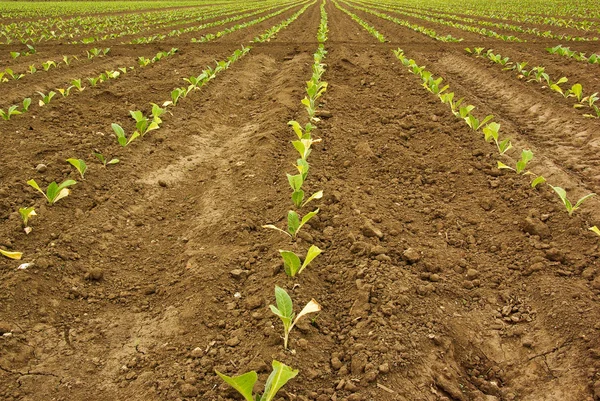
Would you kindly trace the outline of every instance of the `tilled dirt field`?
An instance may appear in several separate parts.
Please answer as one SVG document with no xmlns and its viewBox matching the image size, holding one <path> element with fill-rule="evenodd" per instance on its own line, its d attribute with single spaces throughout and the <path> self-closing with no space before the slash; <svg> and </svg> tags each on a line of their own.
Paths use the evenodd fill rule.
<svg viewBox="0 0 600 401">
<path fill-rule="evenodd" d="M 188 42 L 199 33 L 151 45 L 112 45 L 113 55 L 76 67 L 102 70 L 176 46 L 179 54 L 1 123 L 0 204 L 0 246 L 25 253 L 22 261 L 0 261 L 0 400 L 240 400 L 214 373 L 215 369 L 230 375 L 256 370 L 264 384 L 274 358 L 301 371 L 278 395 L 284 400 L 592 401 L 600 399 L 600 282 L 598 237 L 587 228 L 600 222 L 600 204 L 593 198 L 570 218 L 549 186 L 530 188 L 529 178 L 496 170 L 496 150 L 422 87 L 420 80 L 404 68 L 390 50 L 398 48 L 443 79 L 482 114 L 494 114 L 518 148 L 531 148 L 536 156 L 532 168 L 576 196 L 599 190 L 598 120 L 587 119 L 567 100 L 463 51 L 465 44 L 445 44 L 365 13 L 355 13 L 376 27 L 390 42 L 383 45 L 328 1 L 329 33 L 324 80 L 328 82 L 315 135 L 323 140 L 313 148 L 307 194 L 322 189 L 326 195 L 315 203 L 321 210 L 292 246 L 299 252 L 314 243 L 325 252 L 294 280 L 284 274 L 278 249 L 290 248 L 289 240 L 261 225 L 283 223 L 290 201 L 286 175 L 295 157 L 288 120 L 307 120 L 301 101 L 310 74 L 320 16 L 317 2 L 272 41 L 254 46 L 248 55 L 172 109 L 160 129 L 124 149 L 118 146 L 109 125 L 129 121 L 129 110 L 148 109 L 149 102 L 162 103 L 182 79 L 225 57 L 301 7 L 204 45 Z M 469 44 L 490 47 L 509 57 L 543 65 L 554 75 L 567 75 L 590 89 L 599 87 L 595 67 L 544 54 L 545 41 L 517 45 L 464 35 Z M 281 322 L 270 312 L 275 284 L 287 289 L 298 308 L 314 297 L 324 309 L 292 330 L 289 351 L 283 349 Z M 50 208 L 25 182 L 32 178 L 44 183 L 78 178 L 71 195 Z M 50 81 L 1 84 L 6 96 L 17 100 L 48 85 Z M 83 182 L 64 160 L 72 156 L 87 159 L 90 168 Z M 36 206 L 30 235 L 23 233 L 18 207 Z M 122 161 L 106 168 L 91 160 L 94 148 Z M 84 48 L 61 45 L 44 48 L 44 54 L 76 54 Z M 68 71 L 52 76 L 56 84 L 72 78 Z M 16 270 L 23 261 L 35 264 L 25 270 Z"/>
</svg>

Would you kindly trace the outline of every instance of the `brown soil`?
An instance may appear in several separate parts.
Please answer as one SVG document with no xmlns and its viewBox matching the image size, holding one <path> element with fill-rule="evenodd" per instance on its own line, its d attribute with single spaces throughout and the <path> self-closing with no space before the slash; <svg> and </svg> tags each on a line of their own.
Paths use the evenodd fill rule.
<svg viewBox="0 0 600 401">
<path fill-rule="evenodd" d="M 398 47 L 446 81 L 482 114 L 493 113 L 514 139 L 516 148 L 533 147 L 536 163 L 533 168 L 578 194 L 597 189 L 597 121 L 584 119 L 566 100 L 464 54 L 462 47 L 438 43 L 412 31 L 376 18 L 369 19 L 393 44 L 381 44 L 328 1 L 329 25 L 325 79 L 329 85 L 321 107 L 332 114 L 320 122 L 315 135 L 323 139 L 313 150 L 307 192 L 323 189 L 326 197 L 314 203 L 321 211 L 296 242 L 260 227 L 266 223 L 283 224 L 290 202 L 286 172 L 293 173 L 290 118 L 305 122 L 306 113 L 300 102 L 310 73 L 319 19 L 318 2 L 271 42 L 255 46 L 246 57 L 173 108 L 160 128 L 126 148 L 118 147 L 109 124 L 117 122 L 132 131 L 129 110 L 148 110 L 150 102 L 163 103 L 180 80 L 223 58 L 294 11 L 208 44 L 178 43 L 180 54 L 106 83 L 2 122 L 2 162 L 0 166 L 0 247 L 25 252 L 22 261 L 0 260 L 0 400 L 239 400 L 214 373 L 214 368 L 231 375 L 255 369 L 264 384 L 274 358 L 301 371 L 278 395 L 285 400 L 591 401 L 600 399 L 600 286 L 598 238 L 587 227 L 600 223 L 598 202 L 588 202 L 570 218 L 548 186 L 532 190 L 526 177 L 497 172 L 495 149 L 458 120 L 396 60 L 390 49 Z M 292 330 L 289 353 L 283 350 L 280 321 L 269 311 L 275 285 L 286 287 L 298 308 L 314 297 L 324 310 Z M 283 273 L 277 249 L 293 249 L 300 253 L 313 243 L 325 251 L 294 281 Z M 25 182 L 32 177 L 44 184 L 69 178 L 80 180 L 69 196 L 50 208 Z M 543 57 L 542 51 L 495 42 L 496 50 L 541 61 L 584 80 L 587 70 L 578 63 Z M 159 44 L 127 47 L 118 57 L 135 57 L 170 48 Z M 23 233 L 17 208 L 34 205 L 38 215 L 31 219 L 32 234 Z M 83 182 L 64 160 L 70 157 L 84 158 L 90 167 Z M 105 169 L 91 159 L 94 148 L 122 161 Z M 16 270 L 23 261 L 35 263 L 25 270 Z M 34 169 L 40 162 L 48 166 L 43 173 Z"/>
</svg>

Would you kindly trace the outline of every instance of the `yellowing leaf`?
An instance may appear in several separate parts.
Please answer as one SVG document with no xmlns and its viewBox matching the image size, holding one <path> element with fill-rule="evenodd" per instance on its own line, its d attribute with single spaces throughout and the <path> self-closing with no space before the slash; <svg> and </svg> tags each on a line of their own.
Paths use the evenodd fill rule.
<svg viewBox="0 0 600 401">
<path fill-rule="evenodd" d="M 20 260 L 22 256 L 22 253 L 20 252 L 13 252 L 7 251 L 0 249 L 0 254 L 11 259 Z"/>
</svg>

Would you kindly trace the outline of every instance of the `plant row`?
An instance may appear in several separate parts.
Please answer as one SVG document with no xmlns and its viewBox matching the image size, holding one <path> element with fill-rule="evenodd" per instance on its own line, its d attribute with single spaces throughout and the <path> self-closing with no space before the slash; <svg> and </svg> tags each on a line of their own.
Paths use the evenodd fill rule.
<svg viewBox="0 0 600 401">
<path fill-rule="evenodd" d="M 403 20 L 390 16 L 387 14 L 376 11 L 369 8 L 359 6 L 344 2 L 344 4 L 359 10 L 369 13 L 386 20 L 393 22 L 397 24 L 408 28 L 442 42 L 460 42 L 464 40 L 461 38 L 456 38 L 449 34 L 445 36 L 438 35 L 435 30 L 411 23 L 405 20 Z"/>
<path fill-rule="evenodd" d="M 66 97 L 72 94 L 71 90 L 76 89 L 79 93 L 87 88 L 83 85 L 86 81 L 92 87 L 109 80 L 118 78 L 129 71 L 136 68 L 131 66 L 129 67 L 120 67 L 114 70 L 108 70 L 103 72 L 96 76 L 88 77 L 84 79 L 74 79 L 69 82 L 65 88 L 57 88 L 54 90 L 50 90 L 46 93 L 40 91 L 36 92 L 40 97 L 38 103 L 41 108 L 50 103 L 53 98 L 59 93 L 62 97 Z M 32 101 L 30 96 L 22 100 L 22 108 L 18 105 L 13 105 L 7 108 L 7 112 L 0 108 L 0 116 L 5 120 L 10 120 L 12 116 L 22 114 L 28 111 Z M 158 52 L 153 58 L 149 59 L 142 57 L 139 58 L 138 63 L 141 67 L 156 63 L 165 57 L 173 56 L 179 49 L 173 48 L 169 51 Z"/>
<path fill-rule="evenodd" d="M 590 64 L 600 64 L 600 55 L 594 53 L 589 56 L 582 52 L 579 52 L 572 50 L 568 47 L 564 47 L 560 45 L 550 48 L 546 48 L 546 51 L 551 54 L 557 54 L 564 57 L 568 58 L 572 58 L 577 61 L 581 61 L 586 62 Z"/>
<path fill-rule="evenodd" d="M 564 89 L 560 86 L 568 82 L 568 77 L 562 77 L 556 81 L 552 79 L 543 66 L 537 66 L 530 69 L 525 69 L 527 62 L 512 62 L 508 57 L 504 57 L 498 53 L 494 53 L 493 49 L 475 48 L 472 50 L 466 47 L 465 52 L 481 58 L 485 58 L 503 67 L 504 70 L 515 71 L 519 79 L 526 79 L 527 82 L 535 82 L 543 84 L 543 87 L 561 95 L 565 98 L 575 98 L 577 101 L 573 107 L 578 108 L 588 108 L 590 112 L 584 114 L 585 117 L 596 118 L 600 118 L 600 103 L 595 104 L 600 99 L 597 92 L 587 96 L 584 96 L 582 84 L 578 83 L 573 84 L 570 88 Z"/>
<path fill-rule="evenodd" d="M 447 26 L 469 32 L 478 34 L 480 35 L 511 42 L 522 42 L 526 41 L 515 36 L 500 34 L 489 29 L 468 25 L 446 20 L 441 18 L 432 17 L 414 12 L 404 11 L 395 7 L 381 4 L 373 5 L 370 4 L 371 7 L 379 10 L 383 9 L 395 13 L 419 19 L 438 24 Z"/>
<path fill-rule="evenodd" d="M 442 86 L 443 79 L 434 77 L 432 73 L 426 70 L 424 66 L 420 66 L 413 60 L 406 57 L 402 49 L 398 49 L 393 52 L 408 70 L 421 78 L 424 87 L 439 98 L 441 102 L 448 105 L 455 116 L 465 122 L 475 132 L 481 130 L 486 142 L 495 144 L 500 156 L 504 155 L 508 151 L 513 148 L 510 138 L 500 139 L 500 124 L 492 121 L 493 115 L 488 115 L 480 121 L 473 113 L 475 106 L 465 104 L 463 99 L 454 100 L 455 94 L 448 91 L 449 85 Z M 527 169 L 527 165 L 534 158 L 531 150 L 523 149 L 514 168 L 500 161 L 496 162 L 498 168 L 511 170 L 518 174 L 535 176 L 531 182 L 531 187 L 535 188 L 539 185 L 546 183 L 546 179 L 540 175 L 536 175 Z M 550 185 L 563 203 L 570 217 L 581 206 L 584 201 L 595 195 L 593 192 L 581 198 L 574 204 L 568 199 L 566 191 L 560 187 Z"/>
<path fill-rule="evenodd" d="M 282 232 L 292 240 L 296 237 L 302 226 L 318 213 L 319 209 L 305 214 L 301 221 L 297 210 L 301 209 L 314 199 L 320 199 L 323 195 L 323 191 L 318 191 L 305 200 L 305 194 L 302 188 L 306 181 L 309 169 L 308 158 L 311 152 L 311 145 L 321 140 L 313 138 L 312 134 L 319 120 L 315 115 L 318 100 L 328 86 L 321 78 L 325 68 L 323 61 L 326 53 L 324 44 L 327 39 L 327 15 L 325 11 L 325 0 L 320 5 L 321 19 L 317 35 L 318 48 L 314 55 L 311 79 L 307 82 L 306 91 L 306 96 L 301 103 L 305 106 L 309 120 L 303 128 L 298 121 L 290 121 L 289 124 L 292 128 L 296 137 L 292 144 L 299 156 L 295 163 L 297 171 L 293 174 L 285 174 L 292 190 L 291 199 L 294 210 L 290 210 L 287 215 L 288 225 L 287 230 L 281 229 L 274 225 L 265 225 L 264 227 Z M 318 312 L 322 309 L 318 302 L 312 298 L 296 316 L 292 299 L 282 287 L 275 286 L 275 295 L 276 305 L 269 305 L 271 312 L 281 320 L 283 328 L 284 349 L 288 349 L 289 334 L 298 321 L 303 317 L 309 314 Z M 277 361 L 273 361 L 273 367 L 279 366 L 289 369 L 284 372 L 277 388 L 273 391 L 267 391 L 261 396 L 253 396 L 253 387 L 256 381 L 257 374 L 253 371 L 237 376 L 232 377 L 216 372 L 224 381 L 240 393 L 248 401 L 258 400 L 263 401 L 273 400 L 278 389 L 285 385 L 289 380 L 297 375 L 298 371 L 281 364 Z M 284 269 L 287 275 L 292 278 L 301 273 L 322 251 L 312 244 L 307 251 L 303 263 L 297 254 L 292 251 L 284 250 L 278 250 L 284 262 Z M 273 379 L 268 379 L 266 387 L 274 388 L 268 384 L 276 379 L 277 375 L 272 375 Z"/>
<path fill-rule="evenodd" d="M 339 5 L 337 1 L 333 0 L 333 2 L 336 8 L 348 15 L 356 22 L 362 27 L 370 33 L 381 42 L 385 42 L 386 40 L 384 36 L 380 33 L 372 26 L 353 13 Z"/>
<path fill-rule="evenodd" d="M 7 67 L 4 71 L 0 72 L 0 82 L 9 82 L 9 80 L 19 80 L 26 76 L 26 74 L 34 74 L 42 71 L 47 72 L 53 69 L 59 68 L 64 65 L 68 67 L 71 66 L 74 61 L 80 61 L 78 56 L 72 56 L 64 55 L 61 60 L 48 60 L 40 64 L 36 67 L 35 63 L 30 65 L 29 66 L 27 71 L 23 72 L 14 72 L 11 68 Z M 97 57 L 102 57 L 108 54 L 111 48 L 106 48 L 102 49 L 98 48 L 93 48 L 86 51 L 86 57 L 91 60 Z M 11 56 L 15 53 L 20 55 L 22 53 L 15 52 L 11 52 Z M 20 56 L 13 56 L 13 59 L 18 57 Z"/>
<path fill-rule="evenodd" d="M 417 13 L 436 18 L 443 18 L 463 22 L 480 25 L 516 32 L 532 35 L 548 39 L 564 40 L 569 41 L 587 41 L 598 40 L 598 38 L 590 38 L 565 34 L 558 34 L 548 30 L 542 31 L 537 28 L 525 28 L 517 25 L 472 18 L 468 17 L 464 17 L 454 14 L 435 11 L 436 12 L 420 9 Z M 407 10 L 407 7 L 398 6 L 398 10 Z"/>
</svg>

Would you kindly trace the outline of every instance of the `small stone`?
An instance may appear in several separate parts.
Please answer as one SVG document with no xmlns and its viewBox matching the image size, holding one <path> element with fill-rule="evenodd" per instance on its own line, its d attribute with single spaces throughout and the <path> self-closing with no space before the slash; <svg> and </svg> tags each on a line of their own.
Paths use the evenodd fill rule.
<svg viewBox="0 0 600 401">
<path fill-rule="evenodd" d="M 246 278 L 247 276 L 247 271 L 240 269 L 235 269 L 231 271 L 230 270 L 230 275 L 234 278 L 240 280 L 242 280 Z"/>
<path fill-rule="evenodd" d="M 371 158 L 375 157 L 375 156 L 368 142 L 366 141 L 362 141 L 357 144 L 355 148 L 355 152 L 359 157 L 366 158 Z"/>
<path fill-rule="evenodd" d="M 226 341 L 226 345 L 231 346 L 229 347 L 234 347 L 240 344 L 241 341 L 240 340 L 237 336 L 234 337 Z"/>
<path fill-rule="evenodd" d="M 561 262 L 564 261 L 564 257 L 563 253 L 559 250 L 555 248 L 551 248 L 547 250 L 546 249 L 545 255 L 548 260 Z"/>
<path fill-rule="evenodd" d="M 188 383 L 185 383 L 181 385 L 181 387 L 180 391 L 182 396 L 187 398 L 196 397 L 199 395 L 199 390 L 194 386 Z"/>
<path fill-rule="evenodd" d="M 308 368 L 305 372 L 309 380 L 313 380 L 315 379 L 319 376 L 319 372 L 317 370 L 310 368 Z"/>
<path fill-rule="evenodd" d="M 403 257 L 408 263 L 413 264 L 421 260 L 421 253 L 417 250 L 413 248 L 407 248 L 403 253 Z"/>
<path fill-rule="evenodd" d="M 551 234 L 550 229 L 545 223 L 538 219 L 533 217 L 528 217 L 523 220 L 522 226 L 522 230 L 527 233 L 531 235 L 536 235 L 540 237 L 540 239 L 544 239 L 550 237 Z"/>
<path fill-rule="evenodd" d="M 331 365 L 333 369 L 338 370 L 343 366 L 343 364 L 338 357 L 335 357 L 331 359 Z"/>
<path fill-rule="evenodd" d="M 593 280 L 591 284 L 592 288 L 596 290 L 600 290 L 600 275 Z"/>
<path fill-rule="evenodd" d="M 303 339 L 299 339 L 297 342 L 298 347 L 302 349 L 307 349 L 308 347 L 308 340 L 301 338 Z"/>
<path fill-rule="evenodd" d="M 332 112 L 325 110 L 318 110 L 315 112 L 315 116 L 321 118 L 326 118 L 324 119 L 330 118 L 333 116 Z"/>
<path fill-rule="evenodd" d="M 156 293 L 157 288 L 156 284 L 150 284 L 143 291 L 145 295 L 151 295 L 155 293 Z"/>
<path fill-rule="evenodd" d="M 378 369 L 380 373 L 389 373 L 390 370 L 389 365 L 388 363 L 384 363 L 380 365 L 379 365 Z"/>
<path fill-rule="evenodd" d="M 533 348 L 533 339 L 530 337 L 524 337 L 522 340 L 522 346 L 526 347 L 527 348 Z"/>
<path fill-rule="evenodd" d="M 344 389 L 346 391 L 352 392 L 356 392 L 358 389 L 358 387 L 351 381 L 349 380 L 345 382 Z"/>
<path fill-rule="evenodd" d="M 268 365 L 261 359 L 256 359 L 251 362 L 250 362 L 248 366 L 248 370 L 253 371 L 255 371 L 259 373 L 263 373 L 268 371 L 269 369 Z"/>
<path fill-rule="evenodd" d="M 371 250 L 371 254 L 377 256 L 377 255 L 386 254 L 387 252 L 387 251 L 384 247 L 380 245 L 375 245 Z"/>
<path fill-rule="evenodd" d="M 263 299 L 259 296 L 255 295 L 253 296 L 249 296 L 249 297 L 245 299 L 244 304 L 245 305 L 247 309 L 252 310 L 260 308 L 263 304 Z"/>
<path fill-rule="evenodd" d="M 38 164 L 35 169 L 38 173 L 43 173 L 47 171 L 47 166 L 44 164 Z"/>
<path fill-rule="evenodd" d="M 132 371 L 130 372 L 125 376 L 126 380 L 133 380 L 137 378 L 137 374 L 134 372 Z"/>
<path fill-rule="evenodd" d="M 364 377 L 365 380 L 369 383 L 376 381 L 376 380 L 378 376 L 378 371 L 373 370 L 368 372 L 367 372 Z"/>
<path fill-rule="evenodd" d="M 8 322 L 2 321 L 0 321 L 0 335 L 4 335 L 6 333 L 10 333 L 11 331 L 11 326 Z"/>
<path fill-rule="evenodd" d="M 376 237 L 381 239 L 385 235 L 383 235 L 382 231 L 375 227 L 373 222 L 369 220 L 367 220 L 364 224 L 362 228 L 362 233 L 367 237 Z"/>
<path fill-rule="evenodd" d="M 89 280 L 98 281 L 102 279 L 103 277 L 103 270 L 99 268 L 93 268 L 89 270 L 85 276 L 85 278 Z"/>
<path fill-rule="evenodd" d="M 476 270 L 471 268 L 467 270 L 466 276 L 467 280 L 473 280 L 479 277 L 479 272 Z"/>
<path fill-rule="evenodd" d="M 199 347 L 197 347 L 191 351 L 190 355 L 194 358 L 201 358 L 204 354 L 203 350 Z"/>
<path fill-rule="evenodd" d="M 351 360 L 351 371 L 353 375 L 357 375 L 362 374 L 367 363 L 367 357 L 366 355 L 362 353 L 358 353 L 353 356 Z"/>
<path fill-rule="evenodd" d="M 168 183 L 164 180 L 159 180 L 158 182 L 159 186 L 166 188 L 168 185 Z"/>
</svg>

